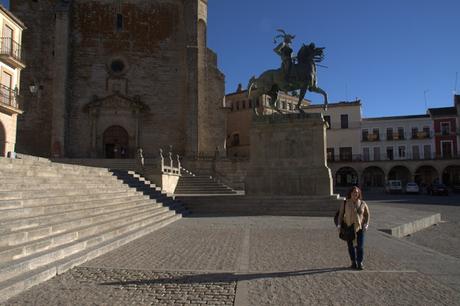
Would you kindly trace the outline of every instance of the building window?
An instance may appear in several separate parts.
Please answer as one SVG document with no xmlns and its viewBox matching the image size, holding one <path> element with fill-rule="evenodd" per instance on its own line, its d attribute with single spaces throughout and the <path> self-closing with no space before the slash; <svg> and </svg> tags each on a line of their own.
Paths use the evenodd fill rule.
<svg viewBox="0 0 460 306">
<path fill-rule="evenodd" d="M 362 141 L 368 141 L 369 139 L 368 131 L 367 129 L 363 129 L 362 132 Z"/>
<path fill-rule="evenodd" d="M 368 147 L 364 147 L 363 150 L 363 161 L 369 161 L 370 159 L 370 151 Z"/>
<path fill-rule="evenodd" d="M 411 131 L 412 139 L 414 139 L 418 138 L 417 136 L 418 132 L 418 128 L 417 127 L 413 127 Z"/>
<path fill-rule="evenodd" d="M 412 158 L 415 160 L 419 160 L 420 158 L 420 153 L 419 146 L 415 145 L 413 146 L 412 147 Z"/>
<path fill-rule="evenodd" d="M 442 122 L 440 123 L 441 129 L 441 135 L 444 136 L 450 135 L 450 122 Z"/>
<path fill-rule="evenodd" d="M 233 112 L 234 110 L 234 102 L 230 102 L 231 111 Z"/>
<path fill-rule="evenodd" d="M 378 140 L 380 139 L 379 134 L 379 128 L 373 128 L 373 138 L 374 140 Z"/>
<path fill-rule="evenodd" d="M 116 28 L 118 32 L 124 31 L 123 30 L 123 18 L 122 14 L 117 14 L 116 19 Z"/>
<path fill-rule="evenodd" d="M 248 108 L 252 108 L 252 100 L 248 100 Z"/>
<path fill-rule="evenodd" d="M 373 152 L 374 157 L 373 155 L 374 162 L 375 161 L 380 161 L 381 157 L 380 156 L 380 147 L 374 147 Z"/>
<path fill-rule="evenodd" d="M 287 106 L 285 101 L 282 101 L 282 109 L 287 109 Z"/>
<path fill-rule="evenodd" d="M 327 129 L 331 129 L 331 119 L 329 115 L 325 115 L 324 118 L 324 119 L 327 123 L 328 125 Z"/>
<path fill-rule="evenodd" d="M 394 158 L 393 147 L 387 147 L 386 151 L 387 159 L 389 160 L 393 160 Z"/>
<path fill-rule="evenodd" d="M 387 137 L 385 138 L 388 140 L 393 140 L 393 129 L 391 128 L 387 128 L 386 133 Z"/>
<path fill-rule="evenodd" d="M 424 159 L 431 159 L 431 145 L 424 145 Z"/>
<path fill-rule="evenodd" d="M 293 106 L 290 102 L 288 105 L 289 110 L 293 110 Z"/>
<path fill-rule="evenodd" d="M 327 161 L 333 161 L 335 160 L 334 153 L 334 148 L 327 148 Z"/>
<path fill-rule="evenodd" d="M 400 159 L 404 159 L 406 157 L 405 148 L 406 150 L 405 146 L 399 146 L 398 149 L 398 155 Z"/>
<path fill-rule="evenodd" d="M 341 117 L 341 128 L 344 129 L 345 129 L 349 127 L 348 119 L 348 115 L 346 114 L 342 114 Z"/>
<path fill-rule="evenodd" d="M 352 161 L 352 147 L 343 147 L 339 148 L 339 153 L 340 161 Z"/>
<path fill-rule="evenodd" d="M 231 145 L 234 146 L 238 146 L 240 143 L 239 135 L 240 134 L 236 133 L 234 134 L 233 135 L 231 141 Z"/>
<path fill-rule="evenodd" d="M 424 137 L 429 138 L 430 136 L 430 128 L 428 127 L 423 127 L 423 132 L 427 135 Z"/>
<path fill-rule="evenodd" d="M 442 158 L 452 158 L 453 154 L 452 155 L 453 151 L 452 149 L 453 145 L 452 141 L 441 141 L 441 148 Z"/>
<path fill-rule="evenodd" d="M 260 105 L 259 99 L 257 99 L 256 102 L 256 107 L 259 107 Z"/>
<path fill-rule="evenodd" d="M 402 127 L 398 127 L 398 133 L 397 135 L 398 139 L 404 139 L 404 128 Z"/>
<path fill-rule="evenodd" d="M 237 101 L 236 104 L 236 110 L 239 110 L 240 108 L 240 101 Z"/>
</svg>

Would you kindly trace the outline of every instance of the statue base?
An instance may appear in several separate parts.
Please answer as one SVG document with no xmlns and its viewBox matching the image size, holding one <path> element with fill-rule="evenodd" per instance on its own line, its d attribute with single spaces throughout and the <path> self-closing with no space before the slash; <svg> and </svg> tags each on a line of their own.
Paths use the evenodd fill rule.
<svg viewBox="0 0 460 306">
<path fill-rule="evenodd" d="M 249 168 L 245 182 L 246 195 L 251 196 L 332 196 L 332 181 L 330 169 L 326 166 L 326 127 L 321 113 L 304 114 L 304 113 L 295 114 L 264 116 L 254 117 L 250 137 L 251 144 Z"/>
</svg>

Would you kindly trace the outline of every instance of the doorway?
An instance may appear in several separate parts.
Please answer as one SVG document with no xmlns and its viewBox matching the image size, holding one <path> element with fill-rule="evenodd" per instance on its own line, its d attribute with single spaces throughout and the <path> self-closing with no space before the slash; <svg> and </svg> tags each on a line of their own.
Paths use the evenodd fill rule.
<svg viewBox="0 0 460 306">
<path fill-rule="evenodd" d="M 107 128 L 103 134 L 103 146 L 104 154 L 105 158 L 129 158 L 129 136 L 127 131 L 123 127 L 119 126 L 112 126 Z"/>
</svg>

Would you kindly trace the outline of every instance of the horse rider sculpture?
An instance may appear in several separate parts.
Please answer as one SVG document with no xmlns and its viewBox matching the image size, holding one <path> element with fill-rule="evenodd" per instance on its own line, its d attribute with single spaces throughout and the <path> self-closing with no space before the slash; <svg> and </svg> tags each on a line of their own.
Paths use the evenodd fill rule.
<svg viewBox="0 0 460 306">
<path fill-rule="evenodd" d="M 293 50 L 291 47 L 292 40 L 296 37 L 293 35 L 287 34 L 284 30 L 280 29 L 276 31 L 283 33 L 278 35 L 274 39 L 275 44 L 278 38 L 283 38 L 282 42 L 281 42 L 273 49 L 275 53 L 279 55 L 282 61 L 281 68 L 285 75 L 286 82 L 289 82 L 291 74 L 293 64 L 293 60 L 292 56 Z"/>
</svg>

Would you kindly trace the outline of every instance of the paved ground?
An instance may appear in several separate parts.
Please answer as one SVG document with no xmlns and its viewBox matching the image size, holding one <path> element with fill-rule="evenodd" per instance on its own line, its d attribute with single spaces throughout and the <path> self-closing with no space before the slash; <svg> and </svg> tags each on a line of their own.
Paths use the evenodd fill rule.
<svg viewBox="0 0 460 306">
<path fill-rule="evenodd" d="M 366 237 L 365 262 L 366 271 L 352 271 L 347 268 L 349 264 L 345 243 L 339 240 L 331 218 L 271 217 L 185 218 L 168 226 L 41 284 L 8 301 L 7 305 L 239 305 L 460 305 L 460 197 L 437 198 L 392 196 L 387 197 L 369 196 L 369 208 L 396 214 L 393 219 L 398 220 L 399 208 L 440 212 L 446 222 L 402 239 L 398 239 L 378 231 L 372 225 Z M 377 223 L 380 217 L 374 213 L 371 218 Z"/>
</svg>

